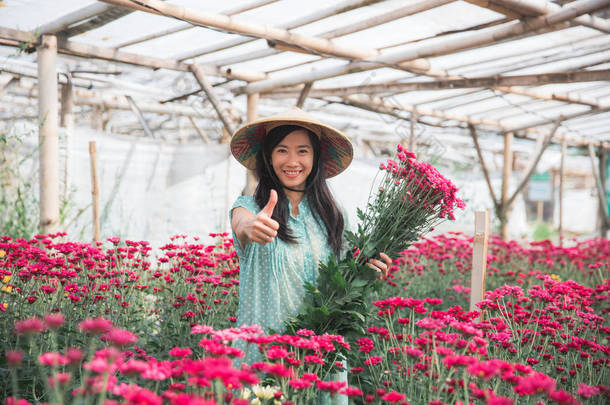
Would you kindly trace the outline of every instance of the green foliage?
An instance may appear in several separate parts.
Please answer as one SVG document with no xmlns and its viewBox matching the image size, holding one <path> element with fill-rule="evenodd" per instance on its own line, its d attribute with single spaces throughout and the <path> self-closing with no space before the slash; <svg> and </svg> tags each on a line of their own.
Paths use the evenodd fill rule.
<svg viewBox="0 0 610 405">
<path fill-rule="evenodd" d="M 320 334 L 326 333 L 342 335 L 348 337 L 356 336 L 363 333 L 370 310 L 371 295 L 380 290 L 380 283 L 375 281 L 378 273 L 374 270 L 365 265 L 358 265 L 354 257 L 347 257 L 338 262 L 333 255 L 327 263 L 321 263 L 319 270 L 318 287 L 309 283 L 305 285 L 307 291 L 301 311 L 297 316 L 288 320 L 286 325 L 290 331 L 295 332 L 301 329 L 313 330 Z"/>
<path fill-rule="evenodd" d="M 18 156 L 15 151 L 23 143 L 20 136 L 7 133 L 0 133 L 0 234 L 19 238 L 29 238 L 37 231 L 39 215 L 38 201 L 33 185 L 24 173 L 25 167 L 33 155 Z"/>
<path fill-rule="evenodd" d="M 553 232 L 549 225 L 545 223 L 538 223 L 535 228 L 533 234 L 533 240 L 535 241 L 539 241 L 551 239 L 552 235 L 553 237 Z"/>
</svg>

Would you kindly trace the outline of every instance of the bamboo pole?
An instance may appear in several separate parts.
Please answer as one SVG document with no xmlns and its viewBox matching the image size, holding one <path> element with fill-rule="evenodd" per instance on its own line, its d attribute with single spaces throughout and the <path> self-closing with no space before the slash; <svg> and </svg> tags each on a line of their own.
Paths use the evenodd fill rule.
<svg viewBox="0 0 610 405">
<path fill-rule="evenodd" d="M 318 10 L 310 14 L 297 18 L 286 23 L 277 24 L 277 28 L 289 30 L 324 19 L 325 18 L 357 8 L 379 2 L 381 0 L 345 0 L 337 4 L 334 4 L 324 9 Z M 177 60 L 184 60 L 197 57 L 205 54 L 219 51 L 247 43 L 254 41 L 259 37 L 252 38 L 248 37 L 244 38 L 235 38 L 215 44 L 205 46 L 196 50 L 185 52 L 176 56 Z"/>
<path fill-rule="evenodd" d="M 84 20 L 89 19 L 114 8 L 113 6 L 107 4 L 97 3 L 92 4 L 76 10 L 56 19 L 49 23 L 40 26 L 34 31 L 43 34 L 54 34 L 67 28 L 74 24 Z"/>
<path fill-rule="evenodd" d="M 114 48 L 118 49 L 133 45 L 179 32 L 195 27 L 191 24 L 187 23 L 185 24 L 180 24 L 175 27 L 161 31 L 156 32 L 131 40 L 121 43 Z M 234 15 L 267 5 L 279 1 L 277 0 L 258 0 L 223 11 L 222 14 L 230 16 Z"/>
<path fill-rule="evenodd" d="M 93 214 L 93 240 L 96 244 L 101 241 L 100 234 L 99 207 L 99 194 L 97 174 L 97 162 L 96 141 L 89 141 L 89 149 L 91 169 L 92 202 Z"/>
<path fill-rule="evenodd" d="M 504 135 L 504 154 L 503 165 L 502 188 L 501 200 L 499 217 L 501 224 L 501 236 L 504 241 L 508 240 L 508 219 L 510 211 L 507 204 L 509 198 L 508 193 L 511 173 L 512 171 L 513 156 L 512 149 L 513 133 L 509 132 Z"/>
<path fill-rule="evenodd" d="M 551 142 L 552 137 L 553 137 L 560 125 L 560 121 L 558 119 L 553 129 L 550 134 L 546 135 L 539 148 L 534 158 L 532 159 L 528 168 L 526 171 L 524 176 L 514 192 L 513 193 L 508 200 L 505 206 L 503 207 L 505 211 L 509 211 L 514 201 L 518 195 L 528 183 L 531 176 L 536 168 L 538 163 L 540 160 L 542 155 Z"/>
<path fill-rule="evenodd" d="M 198 82 L 216 111 L 225 128 L 230 136 L 235 133 L 234 125 L 230 118 L 226 113 L 222 107 L 219 100 L 216 95 L 214 90 L 207 80 L 202 69 L 197 64 L 193 64 L 189 66 L 195 77 Z"/>
<path fill-rule="evenodd" d="M 485 211 L 475 211 L 475 226 L 473 242 L 473 253 L 471 279 L 470 304 L 470 311 L 477 310 L 476 304 L 483 300 L 485 293 L 485 282 L 487 258 L 487 251 L 489 227 L 489 214 L 487 210 Z"/>
<path fill-rule="evenodd" d="M 519 0 L 491 0 L 489 3 L 496 5 L 500 5 L 510 10 L 516 11 L 520 14 L 527 16 L 536 16 L 545 15 L 561 9 L 560 5 L 544 0 L 529 0 L 525 1 Z M 573 21 L 577 24 L 596 29 L 602 32 L 610 33 L 610 23 L 605 19 L 591 15 L 578 17 Z M 465 1 L 474 2 L 470 0 Z"/>
<path fill-rule="evenodd" d="M 595 181 L 597 191 L 599 206 L 599 211 L 601 219 L 601 225 L 600 232 L 603 232 L 610 222 L 610 219 L 608 215 L 608 208 L 605 189 L 601 181 L 601 177 L 597 167 L 595 163 L 595 153 L 593 145 L 589 145 L 588 148 L 589 155 L 591 162 L 592 167 L 592 171 Z M 601 236 L 605 238 L 607 236 L 602 234 Z"/>
<path fill-rule="evenodd" d="M 130 95 L 125 95 L 126 98 L 131 107 L 131 109 L 137 117 L 146 135 L 152 139 L 156 138 L 141 111 L 138 106 Z"/>
<path fill-rule="evenodd" d="M 88 58 L 93 58 L 129 64 L 139 66 L 149 67 L 155 69 L 164 69 L 187 72 L 189 69 L 190 64 L 180 62 L 175 60 L 165 59 L 141 55 L 93 45 L 80 43 L 71 40 L 59 39 L 57 52 L 63 54 Z M 200 67 L 209 75 L 247 81 L 253 81 L 265 79 L 267 75 L 263 73 L 251 71 L 245 69 L 227 68 L 219 68 L 212 66 L 201 65 Z M 0 27 L 0 38 L 27 43 L 36 43 L 37 39 L 33 34 L 5 27 Z M 14 46 L 20 46 L 21 44 L 15 42 Z"/>
<path fill-rule="evenodd" d="M 407 5 L 376 16 L 366 18 L 357 22 L 351 22 L 348 24 L 325 32 L 317 35 L 319 38 L 331 39 L 347 35 L 402 18 L 440 6 L 455 1 L 453 0 L 424 0 L 416 3 L 412 3 Z M 234 64 L 265 57 L 281 53 L 282 51 L 272 48 L 266 48 L 238 55 L 211 61 L 211 65 L 220 66 Z M 290 25 L 281 28 L 291 29 L 296 27 Z"/>
<path fill-rule="evenodd" d="M 567 143 L 564 138 L 561 142 L 561 155 L 560 166 L 559 189 L 559 229 L 558 229 L 560 245 L 563 246 L 564 238 L 563 220 L 563 216 L 565 181 L 565 159 L 567 151 Z"/>
<path fill-rule="evenodd" d="M 58 124 L 58 100 L 56 64 L 57 46 L 57 40 L 55 36 L 43 34 L 40 46 L 37 48 L 38 60 L 39 104 L 39 133 L 40 155 L 40 232 L 44 234 L 53 233 L 59 231 L 60 222 L 59 209 L 59 147 Z"/>
<path fill-rule="evenodd" d="M 477 154 L 488 188 L 489 193 L 493 203 L 496 215 L 500 214 L 499 213 L 499 203 L 497 199 L 493 188 L 491 182 L 490 178 L 489 171 L 483 157 L 482 152 L 478 140 L 478 136 L 475 127 L 469 123 L 469 131 L 473 141 Z"/>
<path fill-rule="evenodd" d="M 138 0 L 139 6 L 128 0 L 101 0 L 107 3 L 148 12 L 176 18 L 196 24 L 219 29 L 230 33 L 234 33 L 282 42 L 323 54 L 352 59 L 364 59 L 380 54 L 375 50 L 364 50 L 360 47 L 347 46 L 335 44 L 328 40 L 294 33 L 284 29 L 252 23 L 245 19 L 241 20 L 233 17 L 201 11 L 157 0 Z M 188 55 L 187 59 L 193 57 Z"/>
<path fill-rule="evenodd" d="M 437 90 L 444 89 L 479 88 L 506 86 L 537 86 L 556 83 L 568 83 L 602 81 L 610 80 L 610 69 L 588 71 L 537 73 L 538 74 L 500 76 L 496 75 L 489 77 L 476 77 L 456 79 L 399 83 L 365 84 L 367 85 L 318 88 L 312 91 L 312 96 L 341 96 L 353 94 L 365 94 L 388 93 L 400 94 L 409 91 Z M 286 93 L 293 94 L 294 90 L 290 89 L 286 91 L 275 91 L 276 94 Z"/>
<path fill-rule="evenodd" d="M 543 218 L 544 210 L 544 201 L 542 201 L 538 200 L 536 206 L 537 204 L 537 222 L 544 222 L 544 216 Z"/>
<path fill-rule="evenodd" d="M 63 198 L 66 202 L 70 186 L 70 172 L 71 144 L 74 128 L 74 120 L 72 111 L 73 109 L 73 96 L 72 85 L 70 81 L 69 81 L 61 86 L 61 101 L 60 124 L 61 127 L 65 128 L 64 137 L 65 148 L 64 167 L 64 181 Z"/>
<path fill-rule="evenodd" d="M 306 99 L 312 88 L 313 84 L 312 82 L 309 82 L 305 84 L 305 85 L 302 89 L 299 95 L 296 105 L 296 107 L 301 108 L 302 108 Z"/>
<path fill-rule="evenodd" d="M 210 141 L 209 138 L 205 132 L 199 128 L 199 127 L 194 120 L 195 119 L 191 116 L 188 117 L 192 125 L 195 129 L 198 134 L 207 145 Z"/>
<path fill-rule="evenodd" d="M 468 124 L 477 125 L 492 126 L 500 129 L 504 132 L 510 132 L 512 128 L 504 122 L 496 120 L 472 117 L 449 111 L 444 111 L 418 105 L 417 109 L 413 106 L 403 103 L 399 106 L 394 103 L 390 103 L 378 97 L 370 97 L 362 95 L 354 95 L 343 97 L 341 102 L 350 105 L 362 108 L 376 108 L 378 112 L 391 114 L 397 111 L 404 111 L 410 113 L 416 110 L 419 115 L 429 116 L 449 120 L 459 121 Z M 576 146 L 586 146 L 589 142 L 599 146 L 599 141 L 589 141 L 581 137 L 575 137 L 564 134 L 562 135 L 554 135 L 554 138 L 561 139 L 565 138 L 569 142 Z M 521 137 L 529 139 L 536 139 L 541 135 L 547 135 L 551 131 L 546 129 L 529 128 L 523 130 Z M 575 113 L 575 114 L 563 116 L 562 120 L 581 115 L 583 113 Z M 333 102 L 334 99 L 320 98 L 327 102 Z M 595 114 L 600 110 L 594 110 Z M 557 118 L 551 121 L 556 122 Z M 536 124 L 541 126 L 541 123 Z"/>
<path fill-rule="evenodd" d="M 255 121 L 258 117 L 258 113 L 259 95 L 255 93 L 256 94 L 247 94 L 247 118 L 248 122 Z M 242 190 L 242 195 L 253 195 L 255 191 L 258 181 L 255 174 L 254 170 L 247 169 L 246 176 L 246 185 L 243 191 Z"/>
<path fill-rule="evenodd" d="M 126 96 L 111 94 L 104 92 L 81 89 L 73 90 L 73 104 L 79 106 L 99 106 L 106 110 L 131 110 L 131 106 L 127 100 Z M 157 102 L 149 102 L 140 99 L 136 101 L 139 108 L 143 113 L 150 113 L 194 117 L 216 118 L 214 114 L 207 114 L 189 105 L 172 103 L 164 104 Z M 23 86 L 19 85 L 18 89 L 14 90 L 12 94 L 29 97 L 37 97 L 38 91 L 32 86 Z"/>
<path fill-rule="evenodd" d="M 602 222 L 602 228 L 601 233 L 603 238 L 608 238 L 608 228 L 610 228 L 610 213 L 608 210 L 608 196 L 606 193 L 607 182 L 606 175 L 606 161 L 607 157 L 606 152 L 606 146 L 603 142 L 599 149 L 599 174 L 600 182 L 602 186 L 606 204 L 603 208 L 602 213 L 606 214 L 606 220 Z"/>
<path fill-rule="evenodd" d="M 412 153 L 416 153 L 416 148 L 417 142 L 416 135 L 415 130 L 416 132 L 416 125 L 418 117 L 417 112 L 418 111 L 414 111 L 411 115 L 410 122 L 410 130 L 409 145 L 409 149 Z"/>
<path fill-rule="evenodd" d="M 607 0 L 578 0 L 566 7 L 542 17 L 533 18 L 526 21 L 515 21 L 485 30 L 430 43 L 425 42 L 401 51 L 385 54 L 363 61 L 352 62 L 339 66 L 326 68 L 284 77 L 263 80 L 247 85 L 243 89 L 246 93 L 259 92 L 266 92 L 275 88 L 288 86 L 310 81 L 315 81 L 338 76 L 347 73 L 354 73 L 396 64 L 406 68 L 410 66 L 408 62 L 417 59 L 433 56 L 439 56 L 462 50 L 478 47 L 514 37 L 543 28 L 552 28 L 559 24 L 607 5 Z"/>
</svg>

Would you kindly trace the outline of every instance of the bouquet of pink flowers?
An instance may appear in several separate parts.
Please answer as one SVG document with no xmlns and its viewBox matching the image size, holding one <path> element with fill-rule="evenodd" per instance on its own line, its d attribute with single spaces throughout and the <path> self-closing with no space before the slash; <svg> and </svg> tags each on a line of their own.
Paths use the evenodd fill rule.
<svg viewBox="0 0 610 405">
<path fill-rule="evenodd" d="M 464 202 L 456 196 L 457 188 L 435 168 L 427 163 L 416 160 L 416 156 L 398 144 L 397 159 L 390 159 L 379 167 L 383 175 L 378 191 L 370 197 L 365 211 L 358 210 L 359 224 L 356 232 L 345 232 L 345 240 L 355 249 L 340 260 L 332 256 L 327 263 L 321 263 L 317 285 L 305 284 L 307 292 L 301 312 L 286 322 L 287 330 L 295 332 L 300 329 L 310 329 L 319 334 L 328 333 L 350 337 L 363 336 L 371 310 L 372 294 L 380 288 L 377 272 L 366 265 L 367 260 L 385 252 L 392 256 L 406 249 L 423 234 L 445 219 L 454 219 L 454 208 L 464 208 Z"/>
</svg>

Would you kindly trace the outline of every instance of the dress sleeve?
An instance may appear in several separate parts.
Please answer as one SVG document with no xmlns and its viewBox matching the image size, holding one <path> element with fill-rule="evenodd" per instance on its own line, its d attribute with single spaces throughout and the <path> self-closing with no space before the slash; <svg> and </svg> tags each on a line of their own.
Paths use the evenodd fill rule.
<svg viewBox="0 0 610 405">
<path fill-rule="evenodd" d="M 232 223 L 232 218 L 233 210 L 238 207 L 243 207 L 251 212 L 255 215 L 261 210 L 256 203 L 253 196 L 239 196 L 230 209 L 229 214 L 230 223 Z M 245 250 L 241 245 L 239 241 L 236 236 L 235 232 L 232 229 L 232 235 L 235 248 L 237 253 L 239 257 L 245 256 L 246 252 L 251 244 L 245 247 Z"/>
</svg>

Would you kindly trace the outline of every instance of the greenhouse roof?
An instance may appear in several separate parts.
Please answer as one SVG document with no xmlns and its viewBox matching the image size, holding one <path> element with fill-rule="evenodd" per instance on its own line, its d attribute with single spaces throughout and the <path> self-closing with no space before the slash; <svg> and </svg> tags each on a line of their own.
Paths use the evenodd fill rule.
<svg viewBox="0 0 610 405">
<path fill-rule="evenodd" d="M 35 50 L 41 34 L 57 34 L 59 82 L 73 84 L 76 106 L 86 112 L 94 108 L 129 111 L 128 116 L 113 116 L 114 126 L 139 132 L 146 125 L 165 131 L 175 130 L 164 116 L 188 117 L 198 131 L 217 125 L 219 113 L 234 127 L 246 118 L 246 96 L 260 95 L 259 115 L 264 116 L 297 104 L 339 127 L 358 142 L 393 141 L 408 138 L 416 126 L 476 136 L 476 132 L 506 134 L 533 139 L 551 135 L 556 143 L 564 139 L 571 145 L 599 145 L 610 140 L 610 23 L 607 18 L 610 0 L 471 0 L 467 1 L 433 0 L 412 1 L 396 0 L 246 0 L 227 2 L 187 0 L 114 0 L 94 1 L 72 0 L 5 0 L 0 6 L 1 72 L 0 117 L 34 117 L 37 71 Z M 379 120 L 380 114 L 407 124 Z M 137 112 L 146 114 L 148 122 L 136 119 Z M 217 97 L 216 110 L 206 101 Z"/>
</svg>

